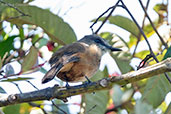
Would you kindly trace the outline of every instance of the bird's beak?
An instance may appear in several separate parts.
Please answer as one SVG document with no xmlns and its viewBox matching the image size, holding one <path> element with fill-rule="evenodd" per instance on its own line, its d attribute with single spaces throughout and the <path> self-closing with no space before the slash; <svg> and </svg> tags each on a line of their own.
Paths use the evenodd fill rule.
<svg viewBox="0 0 171 114">
<path fill-rule="evenodd" d="M 123 51 L 121 49 L 112 47 L 111 45 L 110 47 L 107 48 L 110 49 L 112 51 Z"/>
<path fill-rule="evenodd" d="M 108 44 L 104 44 L 106 48 L 112 51 L 123 51 L 121 49 L 112 47 L 112 46 Z"/>
</svg>

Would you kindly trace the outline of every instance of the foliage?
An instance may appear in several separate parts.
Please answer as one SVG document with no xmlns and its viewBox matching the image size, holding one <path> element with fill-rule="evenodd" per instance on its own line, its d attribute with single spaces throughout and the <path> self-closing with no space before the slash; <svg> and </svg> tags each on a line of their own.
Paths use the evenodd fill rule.
<svg viewBox="0 0 171 114">
<path fill-rule="evenodd" d="M 32 107 L 25 103 L 21 104 L 19 104 L 5 107 L 4 109 L 3 107 L 3 112 L 6 114 L 29 114 L 31 110 Z"/>
<path fill-rule="evenodd" d="M 28 3 L 34 0 L 28 0 L 25 4 L 25 0 L 3 0 L 7 3 L 13 4 L 15 6 L 20 10 L 18 12 L 14 7 L 10 7 L 0 2 L 0 74 L 3 77 L 0 77 L 0 82 L 18 83 L 36 78 L 34 77 L 19 76 L 22 74 L 30 74 L 34 72 L 39 71 L 44 74 L 47 72 L 45 67 L 40 63 L 40 59 L 44 61 L 47 55 L 54 52 L 59 49 L 62 45 L 71 43 L 76 41 L 76 36 L 73 30 L 68 23 L 64 22 L 64 20 L 59 16 L 54 14 L 47 9 L 42 9 L 35 6 L 28 5 Z M 163 113 L 169 114 L 171 105 L 167 107 L 164 100 L 167 94 L 171 89 L 170 85 L 168 81 L 162 73 L 161 75 L 146 79 L 126 85 L 121 86 L 115 85 L 109 90 L 100 91 L 93 93 L 86 94 L 82 95 L 80 107 L 81 111 L 83 111 L 79 113 L 98 114 L 103 114 L 108 111 L 112 109 L 117 113 L 119 113 L 124 109 L 129 113 L 141 114 L 150 113 L 156 113 L 156 109 L 161 109 Z M 141 35 L 139 30 L 134 22 L 130 18 L 119 15 L 113 15 L 108 18 L 109 24 L 115 26 L 122 28 L 130 33 L 129 41 L 125 40 L 122 35 L 114 32 L 103 32 L 99 34 L 102 37 L 109 41 L 109 43 L 115 47 L 122 48 L 123 50 L 122 52 L 118 52 L 110 53 L 111 57 L 115 60 L 122 74 L 132 71 L 137 68 L 130 65 L 131 61 L 136 58 L 137 59 L 142 60 L 151 52 L 148 50 L 141 50 L 140 52 L 136 52 L 133 56 L 132 51 L 138 43 L 142 43 L 144 39 Z M 5 114 L 20 114 L 29 114 L 34 106 L 27 103 L 20 104 L 11 106 L 7 106 L 2 109 Z M 166 22 L 167 18 L 168 9 L 166 4 L 161 3 L 156 5 L 154 9 L 158 15 L 158 19 L 153 21 L 156 28 L 161 27 Z M 163 50 L 164 45 L 159 42 L 159 48 L 153 53 L 158 54 L 157 58 L 159 61 L 171 57 L 171 46 L 167 49 Z M 121 75 L 117 72 L 115 72 L 111 75 L 108 74 L 107 67 L 102 71 L 98 71 L 95 76 L 90 80 L 96 81 L 105 77 L 112 76 L 116 76 Z M 151 24 L 144 24 L 143 28 L 145 35 L 149 38 L 155 34 Z M 67 107 L 71 104 L 65 104 L 60 101 L 56 100 L 55 103 L 59 104 L 59 108 L 60 108 L 69 114 L 69 108 Z M 20 64 L 21 68 L 17 68 L 14 66 L 10 65 L 13 61 L 17 61 L 18 64 Z M 36 107 L 43 109 L 44 105 L 42 101 L 36 103 Z M 51 113 L 55 112 L 60 113 L 59 109 L 52 105 L 52 111 Z M 144 66 L 150 65 L 156 63 L 150 59 Z M 0 86 L 0 94 L 6 94 L 6 92 L 2 86 Z M 138 99 L 133 97 L 138 91 L 142 97 Z M 10 25 L 11 31 L 6 31 L 5 27 L 7 23 Z M 11 66 L 11 70 L 15 69 L 11 74 L 10 70 L 7 70 L 7 66 Z M 12 30 L 18 31 L 17 35 L 12 34 Z M 102 17 L 98 22 L 102 22 L 106 17 Z M 168 44 L 171 44 L 170 39 L 166 39 Z M 20 69 L 20 71 L 16 73 L 16 69 Z M 44 52 L 46 48 L 49 52 Z M 31 45 L 24 46 L 29 43 Z M 15 44 L 21 44 L 18 46 Z M 59 83 L 63 83 L 60 80 Z M 169 72 L 169 77 L 171 77 Z M 19 86 L 15 85 L 19 88 Z"/>
<path fill-rule="evenodd" d="M 137 37 L 138 37 L 139 30 L 134 22 L 128 18 L 120 15 L 116 15 L 114 16 L 110 16 L 109 19 L 108 18 L 110 24 L 113 24 L 118 26 L 124 29 Z M 102 17 L 100 21 L 103 21 L 106 17 L 103 17 L 103 19 Z"/>
<path fill-rule="evenodd" d="M 90 93 L 88 94 L 82 95 L 82 100 L 83 98 L 81 105 L 81 106 L 84 110 L 84 113 L 94 114 L 98 113 L 99 114 L 104 114 L 106 110 L 108 104 L 109 98 L 109 94 L 108 90 L 102 90 L 104 91 L 99 91 L 94 93 Z M 100 72 L 97 72 L 93 78 L 91 78 L 92 81 L 96 81 L 97 80 L 105 77 L 109 75 L 108 74 L 107 72 L 103 72 L 99 71 Z M 106 68 L 105 70 L 107 70 Z M 94 102 L 91 102 L 92 101 Z"/>
</svg>

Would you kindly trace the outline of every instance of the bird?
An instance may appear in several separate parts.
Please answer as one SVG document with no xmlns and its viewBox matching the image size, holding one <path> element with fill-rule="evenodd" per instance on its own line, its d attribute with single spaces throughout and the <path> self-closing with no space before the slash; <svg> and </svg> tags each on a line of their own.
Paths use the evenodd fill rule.
<svg viewBox="0 0 171 114">
<path fill-rule="evenodd" d="M 89 79 L 96 73 L 99 68 L 100 64 L 101 58 L 107 51 L 121 51 L 121 49 L 112 47 L 106 40 L 97 35 L 93 34 L 94 35 L 87 35 L 85 36 L 81 39 L 75 42 L 64 46 L 56 51 L 52 56 L 49 61 L 51 68 L 45 75 L 42 79 L 42 84 L 46 83 L 50 81 L 56 76 L 63 81 L 66 82 L 66 86 L 69 86 L 68 82 L 74 83 L 77 82 L 83 82 L 87 80 L 88 82 L 92 82 Z"/>
</svg>

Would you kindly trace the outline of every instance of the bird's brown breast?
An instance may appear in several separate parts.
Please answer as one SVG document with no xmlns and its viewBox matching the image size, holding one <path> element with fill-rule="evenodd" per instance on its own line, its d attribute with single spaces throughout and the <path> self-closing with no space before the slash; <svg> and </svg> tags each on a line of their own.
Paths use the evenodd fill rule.
<svg viewBox="0 0 171 114">
<path fill-rule="evenodd" d="M 57 75 L 57 77 L 64 81 L 71 82 L 76 82 L 83 81 L 85 80 L 85 76 L 87 76 L 89 79 L 92 75 L 96 74 L 95 73 L 98 69 L 100 64 L 101 54 L 101 50 L 95 45 L 90 45 L 92 46 L 87 46 L 85 47 L 85 51 L 83 52 L 79 52 L 72 55 L 72 56 L 76 56 L 80 58 L 78 62 L 72 62 L 65 65 L 63 67 Z"/>
</svg>

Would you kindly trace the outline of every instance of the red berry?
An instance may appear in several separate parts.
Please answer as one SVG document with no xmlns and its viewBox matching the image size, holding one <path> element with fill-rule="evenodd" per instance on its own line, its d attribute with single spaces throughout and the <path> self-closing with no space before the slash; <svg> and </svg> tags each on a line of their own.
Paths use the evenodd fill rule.
<svg viewBox="0 0 171 114">
<path fill-rule="evenodd" d="M 47 47 L 49 51 L 52 51 L 53 50 L 55 46 L 54 47 L 54 42 L 49 41 L 47 44 Z"/>
</svg>

